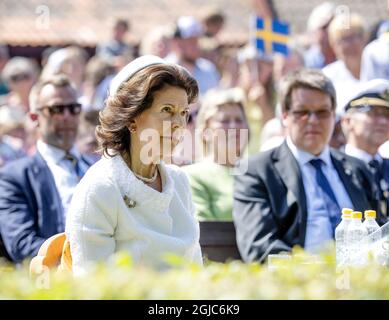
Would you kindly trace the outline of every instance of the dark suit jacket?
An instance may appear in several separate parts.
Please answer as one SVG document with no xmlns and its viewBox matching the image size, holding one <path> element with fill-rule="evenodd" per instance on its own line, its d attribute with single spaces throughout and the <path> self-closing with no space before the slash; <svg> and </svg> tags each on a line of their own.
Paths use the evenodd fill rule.
<svg viewBox="0 0 389 320">
<path fill-rule="evenodd" d="M 291 250 L 293 246 L 298 245 L 304 248 L 307 219 L 307 207 L 305 193 L 300 170 L 297 161 L 287 146 L 285 142 L 279 147 L 259 154 L 249 159 L 247 172 L 243 175 L 235 176 L 233 216 L 236 229 L 238 247 L 244 261 L 248 262 L 255 261 L 263 262 L 267 255 Z M 358 210 L 377 209 L 377 202 L 373 195 L 371 175 L 366 166 L 362 161 L 348 156 L 338 151 L 331 150 L 331 157 L 335 168 L 348 193 L 353 204 Z"/>
<path fill-rule="evenodd" d="M 389 159 L 385 158 L 384 160 L 383 158 L 383 168 L 384 176 L 385 180 L 389 183 Z"/>
<path fill-rule="evenodd" d="M 10 163 L 0 170 L 0 257 L 2 256 L 13 262 L 19 262 L 28 257 L 35 256 L 43 242 L 51 236 L 57 233 L 63 232 L 65 228 L 65 224 L 61 200 L 58 192 L 51 172 L 41 155 L 38 153 L 31 157 L 21 159 Z"/>
</svg>

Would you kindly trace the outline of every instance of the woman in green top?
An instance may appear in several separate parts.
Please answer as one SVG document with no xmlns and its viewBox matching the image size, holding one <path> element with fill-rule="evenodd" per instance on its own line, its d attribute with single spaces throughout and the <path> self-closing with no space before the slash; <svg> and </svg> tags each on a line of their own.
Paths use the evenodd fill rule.
<svg viewBox="0 0 389 320">
<path fill-rule="evenodd" d="M 199 220 L 204 221 L 218 220 L 219 221 L 232 221 L 233 187 L 233 174 L 234 166 L 241 156 L 246 147 L 248 140 L 248 125 L 244 107 L 245 100 L 244 92 L 238 88 L 214 90 L 208 92 L 205 96 L 197 117 L 196 128 L 196 134 L 199 139 L 195 140 L 200 142 L 201 160 L 196 163 L 182 168 L 188 173 L 194 201 L 196 205 L 196 213 Z"/>
</svg>

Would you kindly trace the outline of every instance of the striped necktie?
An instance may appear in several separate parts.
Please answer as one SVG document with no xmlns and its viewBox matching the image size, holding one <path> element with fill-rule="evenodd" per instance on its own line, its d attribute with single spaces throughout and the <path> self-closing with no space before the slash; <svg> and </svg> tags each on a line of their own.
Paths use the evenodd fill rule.
<svg viewBox="0 0 389 320">
<path fill-rule="evenodd" d="M 76 156 L 69 152 L 67 152 L 64 157 L 64 159 L 71 162 L 73 168 L 75 173 L 76 173 L 79 180 L 81 179 L 82 173 L 81 175 L 81 170 L 79 165 L 79 161 Z"/>
</svg>

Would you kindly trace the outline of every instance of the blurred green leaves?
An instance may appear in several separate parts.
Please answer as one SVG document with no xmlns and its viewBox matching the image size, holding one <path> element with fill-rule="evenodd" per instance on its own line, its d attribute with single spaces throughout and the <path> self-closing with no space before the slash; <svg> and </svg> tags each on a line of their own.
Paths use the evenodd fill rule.
<svg viewBox="0 0 389 320">
<path fill-rule="evenodd" d="M 171 256 L 167 258 L 173 268 L 162 272 L 134 265 L 130 256 L 120 253 L 105 263 L 94 266 L 87 276 L 81 277 L 57 273 L 53 270 L 45 279 L 47 286 L 40 286 L 36 279 L 29 278 L 27 261 L 22 268 L 14 268 L 0 263 L 0 299 L 383 299 L 389 299 L 389 269 L 372 264 L 362 268 L 336 268 L 332 250 L 317 257 L 310 256 L 300 249 L 294 251 L 291 259 L 282 261 L 270 270 L 267 265 L 245 264 L 239 261 L 234 261 L 224 264 L 209 262 L 202 268 L 196 265 L 186 263 L 180 258 Z"/>
</svg>

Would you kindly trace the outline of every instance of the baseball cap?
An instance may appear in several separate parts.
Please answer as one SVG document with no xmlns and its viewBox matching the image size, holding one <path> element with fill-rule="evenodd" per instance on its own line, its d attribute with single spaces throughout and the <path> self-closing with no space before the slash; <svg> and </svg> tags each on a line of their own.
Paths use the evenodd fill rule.
<svg viewBox="0 0 389 320">
<path fill-rule="evenodd" d="M 330 2 L 324 2 L 314 8 L 311 13 L 308 19 L 307 26 L 308 31 L 314 31 L 319 29 L 323 27 L 328 24 L 335 15 L 336 7 L 334 3 Z"/>
<path fill-rule="evenodd" d="M 175 33 L 174 36 L 175 38 L 188 39 L 186 38 L 197 37 L 202 36 L 203 32 L 201 23 L 191 16 L 182 16 L 177 20 Z"/>
</svg>

